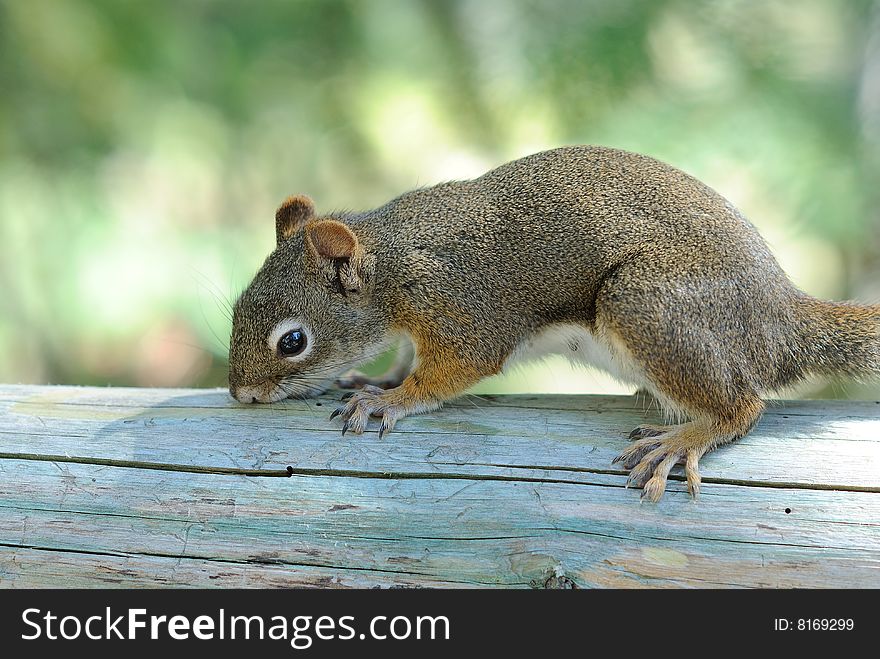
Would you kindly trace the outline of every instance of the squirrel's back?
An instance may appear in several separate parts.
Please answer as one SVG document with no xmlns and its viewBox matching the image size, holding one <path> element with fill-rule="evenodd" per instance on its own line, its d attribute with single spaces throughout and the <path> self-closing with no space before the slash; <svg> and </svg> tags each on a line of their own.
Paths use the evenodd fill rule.
<svg viewBox="0 0 880 659">
<path fill-rule="evenodd" d="M 573 145 L 539 153 L 505 164 L 473 180 L 451 182 L 411 191 L 355 220 L 367 234 L 382 235 L 374 247 L 389 265 L 389 284 L 408 279 L 413 286 L 484 290 L 515 309 L 534 305 L 518 305 L 515 296 L 540 296 L 545 302 L 540 310 L 553 320 L 554 314 L 579 313 L 592 304 L 604 278 L 627 262 L 650 259 L 671 273 L 692 270 L 707 277 L 730 278 L 738 273 L 762 271 L 764 289 L 794 290 L 758 232 L 727 200 L 703 183 L 677 169 L 649 157 L 610 148 Z"/>
<path fill-rule="evenodd" d="M 581 262 L 587 270 L 611 267 L 623 260 L 657 250 L 692 250 L 697 247 L 706 258 L 758 260 L 785 278 L 758 232 L 725 198 L 692 176 L 650 157 L 611 148 L 591 146 L 569 146 L 542 152 L 507 163 L 473 180 L 451 182 L 408 192 L 372 213 L 369 222 L 387 224 L 387 231 L 400 235 L 409 243 L 479 249 L 490 244 L 509 258 L 513 252 L 528 253 L 537 246 L 552 248 L 555 255 Z M 572 237 L 590 238 L 590 246 Z"/>
</svg>

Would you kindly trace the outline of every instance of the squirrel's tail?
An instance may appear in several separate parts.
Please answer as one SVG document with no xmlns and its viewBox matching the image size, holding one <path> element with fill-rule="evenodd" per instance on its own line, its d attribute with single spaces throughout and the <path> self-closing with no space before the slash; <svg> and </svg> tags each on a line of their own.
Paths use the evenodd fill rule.
<svg viewBox="0 0 880 659">
<path fill-rule="evenodd" d="M 823 375 L 844 375 L 857 378 L 862 377 L 880 376 L 880 305 L 871 305 L 852 302 L 832 302 L 820 300 L 807 296 L 797 299 L 807 321 L 804 331 L 804 351 L 810 356 L 811 370 Z"/>
</svg>

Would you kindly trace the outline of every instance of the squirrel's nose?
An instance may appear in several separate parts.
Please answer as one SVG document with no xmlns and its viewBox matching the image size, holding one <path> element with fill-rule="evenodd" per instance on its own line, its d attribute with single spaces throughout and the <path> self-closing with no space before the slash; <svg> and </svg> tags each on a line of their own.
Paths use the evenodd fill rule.
<svg viewBox="0 0 880 659">
<path fill-rule="evenodd" d="M 241 403 L 250 404 L 259 402 L 255 392 L 252 387 L 242 386 L 230 386 L 230 393 L 234 399 Z"/>
</svg>

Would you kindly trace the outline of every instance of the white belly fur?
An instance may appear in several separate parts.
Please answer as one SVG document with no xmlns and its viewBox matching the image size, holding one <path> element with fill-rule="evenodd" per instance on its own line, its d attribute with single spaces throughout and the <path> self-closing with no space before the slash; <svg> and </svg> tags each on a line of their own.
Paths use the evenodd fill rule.
<svg viewBox="0 0 880 659">
<path fill-rule="evenodd" d="M 503 367 L 505 371 L 517 363 L 539 360 L 550 355 L 562 355 L 571 361 L 600 369 L 621 382 L 651 389 L 641 368 L 633 361 L 625 347 L 608 334 L 598 335 L 591 332 L 583 326 L 572 324 L 557 324 L 548 327 L 519 345 L 506 361 Z"/>
</svg>

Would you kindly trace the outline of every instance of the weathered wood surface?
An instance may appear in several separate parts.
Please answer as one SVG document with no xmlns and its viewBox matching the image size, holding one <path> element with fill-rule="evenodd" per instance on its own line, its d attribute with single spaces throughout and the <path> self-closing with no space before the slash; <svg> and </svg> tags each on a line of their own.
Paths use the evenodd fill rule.
<svg viewBox="0 0 880 659">
<path fill-rule="evenodd" d="M 405 419 L 382 441 L 375 434 L 340 437 L 339 424 L 327 421 L 338 395 L 266 406 L 239 406 L 222 390 L 162 390 L 0 386 L 0 587 L 53 586 L 448 586 L 713 587 L 880 587 L 880 402 L 787 402 L 772 406 L 751 436 L 702 459 L 704 486 L 699 501 L 689 499 L 678 470 L 660 504 L 640 503 L 639 491 L 624 489 L 625 473 L 611 464 L 633 426 L 657 416 L 634 397 L 554 396 L 469 397 L 433 414 Z"/>
</svg>

